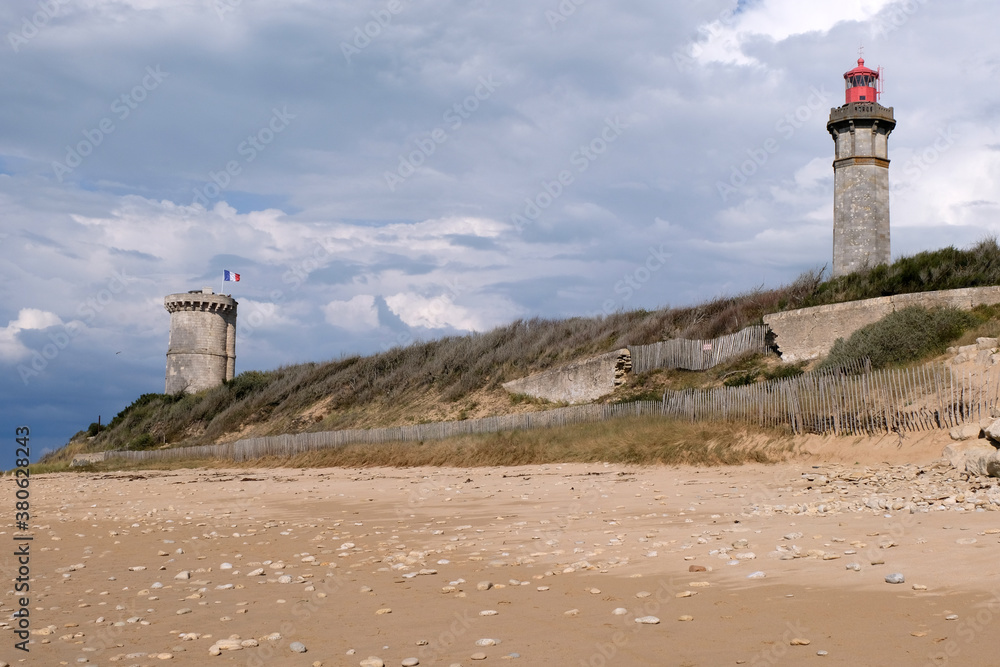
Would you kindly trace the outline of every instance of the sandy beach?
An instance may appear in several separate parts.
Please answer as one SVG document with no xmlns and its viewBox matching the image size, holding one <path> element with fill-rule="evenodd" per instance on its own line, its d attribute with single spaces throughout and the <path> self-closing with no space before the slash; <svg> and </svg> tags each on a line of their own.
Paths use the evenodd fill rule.
<svg viewBox="0 0 1000 667">
<path fill-rule="evenodd" d="M 918 465 L 901 449 L 885 462 L 814 461 L 708 469 L 577 464 L 500 468 L 186 470 L 42 475 L 32 478 L 31 653 L 14 650 L 13 622 L 4 623 L 4 660 L 13 665 L 497 665 L 995 665 L 1000 593 L 1000 493 L 994 480 L 965 480 L 930 453 L 939 443 L 930 443 Z M 16 606 L 12 588 L 2 602 L 5 621 Z M 17 576 L 13 558 L 4 558 L 5 579 Z M 891 585 L 885 578 L 897 572 L 906 581 Z M 3 530 L 13 544 L 14 525 Z"/>
</svg>

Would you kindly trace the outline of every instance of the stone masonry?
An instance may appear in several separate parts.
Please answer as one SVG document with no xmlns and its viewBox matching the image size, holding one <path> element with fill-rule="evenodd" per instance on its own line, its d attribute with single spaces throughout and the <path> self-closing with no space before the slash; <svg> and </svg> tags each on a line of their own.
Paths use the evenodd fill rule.
<svg viewBox="0 0 1000 667">
<path fill-rule="evenodd" d="M 171 315 L 171 323 L 167 355 L 165 393 L 171 394 L 179 392 L 194 393 L 210 388 L 235 377 L 235 356 L 237 301 L 228 296 L 214 294 L 211 288 L 206 287 L 201 290 L 169 295 L 164 299 L 164 306 Z"/>
<path fill-rule="evenodd" d="M 934 307 L 951 307 L 968 310 L 980 305 L 989 305 L 1000 303 L 1000 286 L 991 286 L 906 294 L 794 310 L 766 315 L 763 319 L 777 337 L 775 341 L 784 363 L 817 358 L 827 354 L 837 339 L 849 337 L 856 330 L 881 319 L 892 312 L 909 306 Z"/>
<path fill-rule="evenodd" d="M 827 128 L 835 143 L 834 173 L 833 277 L 840 276 L 890 261 L 890 231 L 887 138 L 895 126 L 892 107 L 884 107 L 876 102 L 852 102 L 831 110 Z"/>
</svg>

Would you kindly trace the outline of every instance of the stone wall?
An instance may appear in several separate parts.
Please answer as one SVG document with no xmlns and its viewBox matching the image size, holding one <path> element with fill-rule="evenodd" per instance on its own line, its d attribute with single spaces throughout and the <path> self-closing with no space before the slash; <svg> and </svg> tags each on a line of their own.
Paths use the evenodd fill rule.
<svg viewBox="0 0 1000 667">
<path fill-rule="evenodd" d="M 519 393 L 555 402 L 578 403 L 589 402 L 614 391 L 615 387 L 623 383 L 626 374 L 631 368 L 631 358 L 628 349 L 622 349 L 617 351 L 605 354 L 516 380 L 505 383 L 503 387 L 510 393 Z"/>
<path fill-rule="evenodd" d="M 837 339 L 849 337 L 856 330 L 881 319 L 892 312 L 911 306 L 919 306 L 927 308 L 947 306 L 968 310 L 980 305 L 1000 303 L 1000 286 L 981 287 L 907 294 L 802 309 L 767 315 L 763 319 L 776 336 L 776 343 L 783 361 L 791 362 L 818 358 L 827 354 Z"/>
<path fill-rule="evenodd" d="M 163 303 L 171 316 L 171 324 L 167 355 L 165 393 L 171 394 L 181 392 L 194 393 L 220 384 L 224 381 L 233 379 L 235 372 L 235 347 L 237 302 L 229 296 L 214 294 L 210 287 L 199 291 L 168 295 Z"/>
<path fill-rule="evenodd" d="M 94 453 L 82 453 L 74 455 L 74 456 L 71 462 L 71 466 L 81 466 L 97 462 L 105 461 L 106 452 L 96 452 Z"/>
</svg>

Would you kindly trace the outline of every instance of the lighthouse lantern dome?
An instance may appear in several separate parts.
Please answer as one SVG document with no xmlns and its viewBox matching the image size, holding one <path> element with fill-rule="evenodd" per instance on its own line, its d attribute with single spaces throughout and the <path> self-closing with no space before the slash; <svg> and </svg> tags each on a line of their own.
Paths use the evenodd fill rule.
<svg viewBox="0 0 1000 667">
<path fill-rule="evenodd" d="M 860 102 L 877 102 L 881 93 L 880 86 L 880 72 L 865 67 L 863 58 L 859 58 L 856 67 L 844 74 L 846 90 L 845 95 L 845 103 Z"/>
</svg>

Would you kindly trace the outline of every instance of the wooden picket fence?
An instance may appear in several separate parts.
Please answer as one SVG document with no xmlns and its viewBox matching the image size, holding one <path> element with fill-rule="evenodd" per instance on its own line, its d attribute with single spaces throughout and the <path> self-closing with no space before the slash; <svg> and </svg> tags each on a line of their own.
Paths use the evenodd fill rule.
<svg viewBox="0 0 1000 667">
<path fill-rule="evenodd" d="M 740 386 L 665 392 L 662 401 L 648 400 L 614 404 L 587 404 L 542 411 L 465 420 L 380 428 L 316 432 L 244 439 L 232 443 L 146 451 L 107 451 L 107 458 L 118 457 L 133 461 L 206 458 L 244 461 L 265 457 L 286 457 L 305 452 L 346 445 L 429 441 L 462 435 L 545 428 L 639 416 L 659 416 L 696 421 L 717 421 L 788 429 L 795 433 L 832 433 L 838 435 L 873 435 L 947 428 L 992 417 L 998 405 L 1000 384 L 992 379 L 988 369 L 957 374 L 948 364 L 931 364 L 915 368 L 872 371 L 865 365 Z"/>
<path fill-rule="evenodd" d="M 675 339 L 646 345 L 628 346 L 632 360 L 632 373 L 646 372 L 658 368 L 673 368 L 697 371 L 711 368 L 723 362 L 749 352 L 766 353 L 766 339 L 769 329 L 768 325 L 755 325 L 744 329 L 736 333 L 709 340 Z"/>
<path fill-rule="evenodd" d="M 352 444 L 378 444 L 394 442 L 417 442 L 441 439 L 462 435 L 557 427 L 580 423 L 596 422 L 626 416 L 662 416 L 663 403 L 654 399 L 617 404 L 584 404 L 545 411 L 496 416 L 476 419 L 368 429 L 355 429 L 282 435 L 245 439 L 229 443 L 158 450 L 136 451 L 121 450 L 108 452 L 106 458 L 119 457 L 132 461 L 161 460 L 181 458 L 245 461 L 268 456 L 285 457 L 309 451 Z"/>
<path fill-rule="evenodd" d="M 713 389 L 666 392 L 663 401 L 663 415 L 695 421 L 725 421 L 771 427 L 786 426 L 796 433 L 832 433 L 838 435 L 873 435 L 894 432 L 900 433 L 947 428 L 992 417 L 998 402 L 998 383 L 991 378 L 989 369 L 958 373 L 948 364 L 929 364 L 920 367 L 871 371 L 860 367 L 800 375 L 795 378 Z"/>
</svg>

